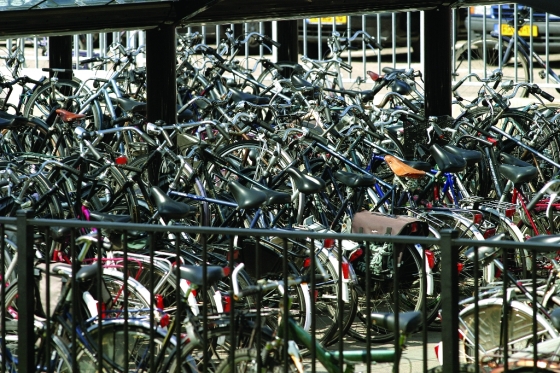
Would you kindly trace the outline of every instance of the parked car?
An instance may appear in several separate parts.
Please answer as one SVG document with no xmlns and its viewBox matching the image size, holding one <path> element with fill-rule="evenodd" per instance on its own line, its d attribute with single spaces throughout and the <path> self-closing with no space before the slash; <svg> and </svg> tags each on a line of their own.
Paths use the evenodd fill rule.
<svg viewBox="0 0 560 373">
<path fill-rule="evenodd" d="M 471 32 L 482 35 L 484 23 L 486 24 L 486 33 L 489 34 L 494 31 L 498 31 L 498 27 L 501 27 L 503 36 L 513 35 L 513 27 L 507 23 L 514 19 L 515 12 L 517 9 L 519 22 L 525 20 L 524 25 L 518 30 L 518 34 L 523 37 L 528 39 L 530 35 L 531 31 L 529 20 L 530 15 L 529 8 L 522 5 L 502 4 L 504 5 L 474 6 L 469 8 L 470 20 L 466 19 L 465 23 Z M 532 17 L 533 21 L 532 25 L 533 41 L 534 50 L 539 53 L 545 52 L 547 43 L 549 48 L 549 53 L 560 53 L 560 17 L 556 15 L 546 13 L 540 10 L 534 8 Z M 547 16 L 549 28 L 548 39 L 546 32 L 546 24 Z"/>
</svg>

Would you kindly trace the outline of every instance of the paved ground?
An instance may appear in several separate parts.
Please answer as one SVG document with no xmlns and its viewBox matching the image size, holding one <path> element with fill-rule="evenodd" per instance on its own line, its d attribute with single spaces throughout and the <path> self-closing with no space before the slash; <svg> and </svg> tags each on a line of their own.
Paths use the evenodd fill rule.
<svg viewBox="0 0 560 373">
<path fill-rule="evenodd" d="M 424 368 L 424 350 L 426 350 L 427 362 L 427 369 L 440 365 L 437 360 L 434 350 L 434 347 L 440 342 L 441 337 L 439 332 L 428 332 L 427 337 L 427 345 L 424 346 L 422 335 L 419 333 L 412 336 L 409 341 L 408 348 L 404 351 L 399 368 L 399 373 L 415 373 L 422 372 Z M 380 363 L 371 365 L 371 373 L 388 373 L 392 372 L 393 365 L 388 363 Z M 365 349 L 365 343 L 360 343 L 350 338 L 344 338 L 344 350 L 356 350 Z M 387 343 L 385 344 L 373 344 L 371 348 L 393 348 L 393 343 Z M 367 372 L 367 367 L 363 364 L 359 364 L 354 371 L 358 372 Z M 320 373 L 326 370 L 318 363 L 315 370 Z M 329 348 L 334 350 L 338 350 L 338 344 Z M 307 364 L 311 364 L 310 360 L 306 360 Z"/>
</svg>

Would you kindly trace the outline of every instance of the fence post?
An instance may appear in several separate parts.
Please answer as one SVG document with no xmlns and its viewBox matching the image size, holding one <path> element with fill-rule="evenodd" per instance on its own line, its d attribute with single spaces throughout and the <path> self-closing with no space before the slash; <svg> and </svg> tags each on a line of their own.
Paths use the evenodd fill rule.
<svg viewBox="0 0 560 373">
<path fill-rule="evenodd" d="M 18 371 L 23 372 L 33 372 L 36 370 L 34 349 L 35 345 L 34 328 L 34 261 L 33 230 L 28 225 L 28 220 L 33 217 L 33 211 L 18 210 L 16 215 L 17 217 L 17 236 L 18 258 L 18 264 L 17 268 L 19 297 L 18 302 Z"/>
<path fill-rule="evenodd" d="M 440 249 L 442 262 L 441 281 L 442 327 L 443 372 L 459 372 L 459 351 L 458 334 L 459 324 L 458 320 L 459 308 L 458 304 L 459 300 L 458 291 L 458 271 L 457 267 L 458 259 L 458 254 L 457 249 L 453 247 L 452 240 L 458 237 L 458 231 L 450 229 L 444 229 L 439 233 L 441 234 Z"/>
</svg>

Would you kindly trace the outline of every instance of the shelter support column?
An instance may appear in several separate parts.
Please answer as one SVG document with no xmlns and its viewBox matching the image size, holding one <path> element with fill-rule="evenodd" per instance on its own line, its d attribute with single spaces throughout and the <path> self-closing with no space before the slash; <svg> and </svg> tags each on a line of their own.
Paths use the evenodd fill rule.
<svg viewBox="0 0 560 373">
<path fill-rule="evenodd" d="M 176 123 L 177 103 L 176 66 L 176 39 L 175 26 L 171 24 L 167 25 L 162 25 L 154 29 L 150 29 L 146 31 L 146 62 L 147 84 L 147 120 L 153 122 L 157 120 L 162 120 L 168 124 Z"/>
<path fill-rule="evenodd" d="M 425 11 L 424 34 L 424 53 L 425 101 L 425 111 L 426 117 L 433 116 L 451 115 L 451 84 L 452 80 L 451 73 L 451 36 L 452 32 L 451 23 L 451 8 L 443 6 L 434 10 Z"/>
<path fill-rule="evenodd" d="M 49 61 L 49 68 L 68 69 L 72 69 L 72 53 L 73 35 L 65 35 L 63 36 L 53 36 L 49 37 L 48 49 Z M 72 79 L 72 73 L 68 72 L 59 72 L 57 76 L 61 79 Z M 51 71 L 50 75 L 52 78 L 53 74 Z"/>
</svg>

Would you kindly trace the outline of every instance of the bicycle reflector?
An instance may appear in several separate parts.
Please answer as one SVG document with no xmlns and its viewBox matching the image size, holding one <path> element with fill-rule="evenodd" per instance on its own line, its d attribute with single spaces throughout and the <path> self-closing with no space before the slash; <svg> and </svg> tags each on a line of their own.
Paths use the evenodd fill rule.
<svg viewBox="0 0 560 373">
<path fill-rule="evenodd" d="M 349 279 L 350 277 L 350 272 L 349 265 L 351 265 L 347 262 L 342 262 L 344 263 L 341 263 L 343 278 L 344 279 Z"/>
<path fill-rule="evenodd" d="M 473 216 L 473 223 L 476 224 L 481 224 L 483 220 L 483 214 L 481 213 L 474 213 Z"/>
<path fill-rule="evenodd" d="M 328 238 L 324 240 L 324 248 L 332 248 L 334 246 L 335 242 L 335 240 L 331 238 Z"/>
<path fill-rule="evenodd" d="M 484 232 L 483 237 L 486 239 L 491 237 L 495 235 L 496 233 L 496 228 L 489 228 Z"/>
<path fill-rule="evenodd" d="M 122 155 L 115 159 L 115 163 L 118 165 L 126 165 L 128 162 L 128 158 L 126 156 Z"/>
<path fill-rule="evenodd" d="M 376 73 L 371 71 L 367 71 L 367 75 L 374 81 L 377 81 L 379 78 L 380 77 L 379 74 Z"/>
<path fill-rule="evenodd" d="M 504 213 L 506 217 L 511 218 L 509 217 L 513 217 L 516 211 L 516 209 L 515 207 L 512 207 L 505 209 Z"/>
</svg>

